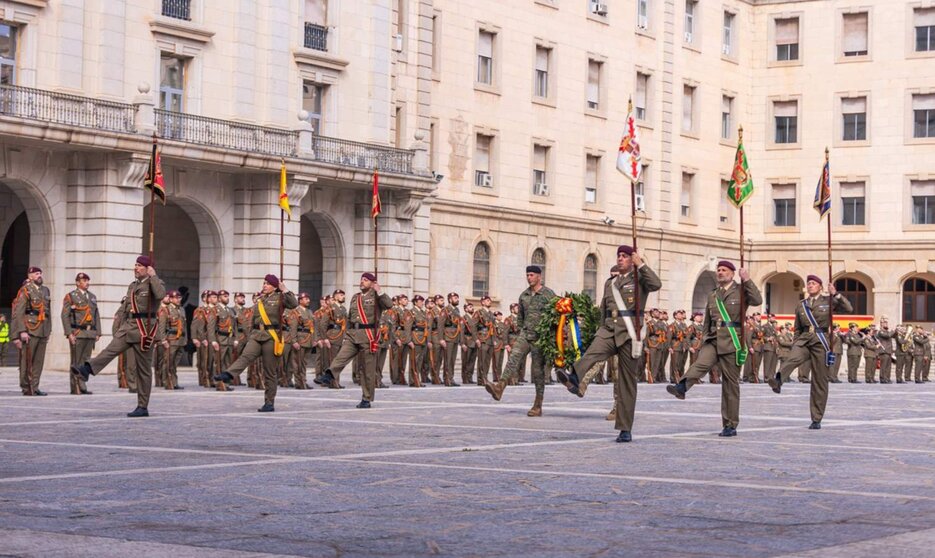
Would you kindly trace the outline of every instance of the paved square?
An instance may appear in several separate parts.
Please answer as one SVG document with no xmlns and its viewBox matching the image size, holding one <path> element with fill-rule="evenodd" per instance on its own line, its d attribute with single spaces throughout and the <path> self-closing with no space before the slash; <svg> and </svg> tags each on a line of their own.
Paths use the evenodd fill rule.
<svg viewBox="0 0 935 558">
<path fill-rule="evenodd" d="M 698 385 L 684 402 L 675 400 L 659 385 L 640 385 L 633 444 L 615 444 L 613 424 L 602 419 L 612 404 L 611 386 L 591 386 L 586 399 L 575 398 L 558 385 L 547 388 L 543 418 L 524 416 L 533 398 L 532 386 L 510 387 L 499 404 L 477 387 L 378 390 L 374 409 L 358 411 L 359 389 L 279 392 L 275 414 L 257 414 L 263 394 L 245 387 L 226 394 L 196 388 L 192 371 L 181 374 L 185 392 L 154 391 L 148 420 L 125 418 L 136 398 L 116 388 L 116 376 L 100 376 L 88 382 L 94 396 L 68 396 L 65 374 L 46 373 L 42 386 L 50 397 L 23 398 L 18 393 L 16 371 L 5 367 L 0 376 L 0 555 L 27 556 L 432 556 L 848 556 L 931 556 L 935 535 L 935 389 L 932 385 L 832 385 L 827 416 L 820 431 L 808 431 L 808 386 L 788 384 L 779 397 L 763 385 L 743 385 L 739 437 L 720 439 L 719 387 Z"/>
</svg>

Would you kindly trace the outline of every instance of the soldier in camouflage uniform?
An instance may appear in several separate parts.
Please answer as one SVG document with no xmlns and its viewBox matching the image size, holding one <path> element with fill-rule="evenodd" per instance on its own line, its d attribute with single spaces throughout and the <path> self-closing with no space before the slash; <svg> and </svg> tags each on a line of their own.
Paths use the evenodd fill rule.
<svg viewBox="0 0 935 558">
<path fill-rule="evenodd" d="M 64 297 L 61 316 L 63 327 L 71 349 L 71 365 L 77 366 L 90 359 L 95 343 L 100 337 L 101 323 L 96 296 L 88 290 L 90 279 L 88 275 L 82 272 L 76 276 L 76 288 Z M 91 394 L 82 378 L 70 374 L 71 394 Z"/>
<path fill-rule="evenodd" d="M 531 265 L 526 267 L 526 276 L 528 287 L 519 297 L 519 310 L 517 316 L 517 323 L 522 332 L 516 342 L 499 382 L 487 382 L 485 388 L 495 400 L 499 401 L 506 387 L 521 365 L 524 365 L 527 355 L 532 354 L 532 366 L 531 375 L 536 391 L 535 400 L 531 409 L 527 412 L 527 416 L 534 417 L 541 416 L 546 377 L 546 366 L 541 351 L 534 345 L 538 338 L 536 329 L 551 301 L 556 295 L 552 290 L 541 283 L 542 271 L 539 266 Z"/>
</svg>

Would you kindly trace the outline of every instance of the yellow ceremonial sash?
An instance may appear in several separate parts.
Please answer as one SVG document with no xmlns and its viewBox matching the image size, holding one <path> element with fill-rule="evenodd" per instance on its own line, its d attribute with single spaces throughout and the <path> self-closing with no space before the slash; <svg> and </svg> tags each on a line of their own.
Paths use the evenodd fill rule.
<svg viewBox="0 0 935 558">
<path fill-rule="evenodd" d="M 266 327 L 266 331 L 271 337 L 274 342 L 274 356 L 281 356 L 284 351 L 284 343 L 280 338 L 276 330 L 270 329 L 271 323 L 261 299 L 257 305 L 261 319 Z"/>
</svg>

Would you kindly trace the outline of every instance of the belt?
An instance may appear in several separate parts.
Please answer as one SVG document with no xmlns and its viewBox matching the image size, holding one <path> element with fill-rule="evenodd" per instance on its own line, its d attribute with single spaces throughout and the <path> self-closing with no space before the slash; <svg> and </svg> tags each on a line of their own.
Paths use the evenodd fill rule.
<svg viewBox="0 0 935 558">
<path fill-rule="evenodd" d="M 737 328 L 741 327 L 741 322 L 733 321 L 729 322 L 719 321 L 717 323 L 717 327 L 730 327 Z"/>
<path fill-rule="evenodd" d="M 424 332 L 425 330 L 425 328 L 420 326 L 413 326 L 412 329 L 413 331 Z"/>
<path fill-rule="evenodd" d="M 72 323 L 71 326 L 72 329 L 75 329 L 88 331 L 94 329 L 94 328 L 93 324 L 87 324 L 81 325 Z"/>
<path fill-rule="evenodd" d="M 216 331 L 217 335 L 221 336 L 228 337 L 232 334 L 231 333 L 222 331 Z"/>
<path fill-rule="evenodd" d="M 268 326 L 264 324 L 255 325 L 254 324 L 253 329 L 259 330 L 263 330 L 278 329 L 279 325 L 274 323 Z"/>
<path fill-rule="evenodd" d="M 340 329 L 340 326 L 336 324 L 329 324 L 327 327 L 328 330 L 339 329 Z"/>
<path fill-rule="evenodd" d="M 350 329 L 360 330 L 375 329 L 377 324 L 366 324 L 352 323 L 347 325 L 347 328 Z"/>
<path fill-rule="evenodd" d="M 605 318 L 630 317 L 636 317 L 636 312 L 629 310 L 622 310 L 624 311 L 616 310 L 612 310 L 614 311 L 605 312 Z M 644 315 L 646 313 L 641 310 L 640 315 Z"/>
<path fill-rule="evenodd" d="M 28 309 L 23 312 L 27 315 L 33 315 L 38 316 L 40 312 L 32 309 Z"/>
<path fill-rule="evenodd" d="M 157 314 L 149 312 L 140 312 L 138 313 L 130 313 L 130 318 L 132 319 L 155 318 Z"/>
<path fill-rule="evenodd" d="M 176 335 L 178 334 L 178 330 L 173 329 L 169 329 L 168 331 L 167 329 L 167 334 L 172 335 Z"/>
<path fill-rule="evenodd" d="M 302 333 L 310 333 L 310 329 L 309 328 L 299 327 L 298 329 L 297 327 L 297 332 Z"/>
<path fill-rule="evenodd" d="M 477 329 L 479 330 L 477 331 L 481 332 L 485 332 L 489 329 L 486 327 L 482 327 Z"/>
</svg>

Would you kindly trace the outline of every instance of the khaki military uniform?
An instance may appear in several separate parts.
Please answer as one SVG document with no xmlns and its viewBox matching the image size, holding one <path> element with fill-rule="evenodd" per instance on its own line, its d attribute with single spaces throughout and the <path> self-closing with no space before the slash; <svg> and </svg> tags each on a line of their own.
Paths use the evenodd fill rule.
<svg viewBox="0 0 935 558">
<path fill-rule="evenodd" d="M 455 384 L 454 379 L 455 364 L 461 339 L 462 321 L 459 308 L 449 304 L 443 309 L 439 318 L 442 338 L 445 342 L 443 362 L 444 366 L 444 383 L 447 387 Z"/>
<path fill-rule="evenodd" d="M 379 327 L 378 352 L 375 360 L 377 385 L 382 384 L 383 373 L 388 355 L 392 350 L 393 343 L 392 338 L 397 317 L 395 306 L 382 312 L 380 318 Z M 392 369 L 391 374 L 390 382 L 393 382 Z"/>
<path fill-rule="evenodd" d="M 495 317 L 491 311 L 482 307 L 475 312 L 476 326 L 475 332 L 476 336 L 476 341 L 480 343 L 477 349 L 477 385 L 484 385 L 488 380 L 488 376 L 492 363 L 494 347 L 494 341 L 495 331 L 494 327 Z"/>
<path fill-rule="evenodd" d="M 892 357 L 894 352 L 893 341 L 895 334 L 892 330 L 886 329 L 882 329 L 876 334 L 880 345 L 879 357 L 880 377 L 880 383 L 892 383 L 891 372 L 893 360 Z"/>
<path fill-rule="evenodd" d="M 307 357 L 309 352 L 315 344 L 314 316 L 310 309 L 300 306 L 285 313 L 284 318 L 288 327 L 287 344 L 289 348 L 288 359 L 284 348 L 284 366 L 290 382 L 298 389 L 311 389 L 307 379 Z"/>
<path fill-rule="evenodd" d="M 863 341 L 863 356 L 865 360 L 865 366 L 864 370 L 866 383 L 877 383 L 876 377 L 877 363 L 879 352 L 879 347 L 875 335 L 865 334 Z"/>
<path fill-rule="evenodd" d="M 70 344 L 71 360 L 70 365 L 79 366 L 90 359 L 95 343 L 100 336 L 101 322 L 96 297 L 93 293 L 76 288 L 64 297 L 61 318 L 66 337 L 72 334 L 75 339 L 74 345 Z M 69 373 L 70 381 L 70 393 L 75 394 L 87 393 L 87 389 L 84 378 Z"/>
<path fill-rule="evenodd" d="M 207 346 L 207 335 L 208 309 L 207 305 L 203 304 L 194 309 L 190 330 L 192 339 L 200 344 L 196 347 L 196 366 L 198 374 L 199 385 L 203 387 L 213 386 L 213 381 L 211 377 L 209 358 L 210 351 Z"/>
<path fill-rule="evenodd" d="M 465 314 L 462 319 L 461 340 L 462 351 L 461 352 L 461 361 L 462 367 L 461 374 L 463 384 L 472 383 L 477 357 L 477 313 L 476 311 L 472 314 Z"/>
<path fill-rule="evenodd" d="M 897 383 L 902 383 L 910 380 L 912 365 L 912 349 L 913 341 L 910 334 L 907 335 L 908 330 L 896 335 L 895 351 L 896 357 L 896 379 Z"/>
<path fill-rule="evenodd" d="M 810 389 L 810 414 L 813 422 L 820 422 L 824 416 L 828 395 L 828 376 L 825 349 L 807 317 L 803 308 L 802 302 L 796 306 L 795 338 L 791 354 L 779 371 L 781 381 L 786 382 L 794 369 L 809 360 L 814 371 Z M 819 328 L 826 332 L 829 328 L 831 312 L 837 313 L 851 313 L 853 309 L 849 301 L 839 293 L 833 297 L 821 295 L 807 299 L 804 303 L 808 305 Z"/>
<path fill-rule="evenodd" d="M 913 341 L 914 379 L 916 383 L 923 382 L 930 362 L 930 356 L 928 352 L 928 336 L 916 329 L 912 335 Z M 928 361 L 925 360 L 928 356 Z"/>
<path fill-rule="evenodd" d="M 218 304 L 213 307 L 213 311 L 207 314 L 208 320 L 206 326 L 207 337 L 214 367 L 209 375 L 212 376 L 216 373 L 227 369 L 233 360 L 234 342 L 236 338 L 236 319 L 232 310 L 224 305 Z M 215 351 L 213 347 L 214 342 L 220 347 Z"/>
<path fill-rule="evenodd" d="M 858 331 L 854 331 L 848 330 L 846 337 L 848 347 L 847 351 L 848 369 L 848 382 L 853 383 L 857 383 L 857 371 L 859 366 L 862 353 L 863 337 Z"/>
<path fill-rule="evenodd" d="M 150 322 L 158 319 L 157 313 L 158 307 L 166 293 L 163 281 L 157 276 L 134 280 L 129 286 L 127 294 L 120 310 L 123 316 L 120 327 L 107 347 L 100 353 L 89 361 L 92 373 L 96 374 L 122 353 L 131 350 L 133 355 L 132 359 L 128 359 L 127 376 L 129 385 L 136 386 L 139 407 L 147 410 L 152 387 L 152 347 L 144 348 L 142 343 L 143 333 L 140 328 L 150 328 Z M 155 322 L 154 343 L 162 342 L 163 333 Z"/>
<path fill-rule="evenodd" d="M 636 342 L 630 338 L 624 318 L 626 316 L 633 316 L 637 304 L 635 291 L 637 287 L 633 270 L 629 272 L 606 280 L 600 303 L 602 324 L 584 355 L 573 366 L 576 375 L 581 379 L 597 363 L 616 355 L 618 359 L 618 376 L 614 386 L 615 390 L 616 429 L 622 431 L 632 431 L 634 417 L 639 373 L 638 360 L 632 357 L 631 343 Z M 649 294 L 660 289 L 663 283 L 649 266 L 644 264 L 638 269 L 639 285 L 639 308 L 645 308 Z M 613 295 L 613 289 L 618 291 L 626 308 L 618 308 Z M 634 326 L 639 326 L 639 319 L 634 319 Z"/>
<path fill-rule="evenodd" d="M 832 337 L 833 341 L 833 352 L 835 355 L 835 364 L 829 371 L 830 382 L 831 381 L 839 384 L 839 371 L 842 365 L 844 346 L 846 339 L 846 335 L 838 330 Z"/>
<path fill-rule="evenodd" d="M 409 354 L 409 387 L 423 387 L 422 372 L 428 343 L 429 329 L 428 319 L 424 308 L 414 306 L 406 315 L 404 322 L 404 350 Z"/>
<path fill-rule="evenodd" d="M 363 354 L 365 359 L 363 370 L 366 376 L 361 379 L 362 400 L 372 402 L 375 396 L 376 376 L 376 367 L 373 360 L 375 355 L 371 350 L 371 345 L 367 329 L 371 329 L 376 337 L 379 320 L 375 318 L 384 311 L 392 308 L 392 300 L 384 294 L 377 295 L 372 289 L 364 293 L 355 293 L 350 300 L 350 309 L 346 318 L 346 338 L 341 350 L 335 357 L 329 370 L 334 377 L 336 382 L 341 370 L 359 354 Z M 358 307 L 358 298 L 364 311 L 365 316 L 361 317 Z"/>
<path fill-rule="evenodd" d="M 494 320 L 493 325 L 494 333 L 492 337 L 493 341 L 492 374 L 492 378 L 494 382 L 499 382 L 501 377 L 504 363 L 504 356 L 509 345 L 509 325 L 504 321 L 500 321 Z"/>
<path fill-rule="evenodd" d="M 776 325 L 768 321 L 761 326 L 763 342 L 762 351 L 763 379 L 774 377 L 777 369 L 778 361 L 776 351 L 778 343 Z"/>
<path fill-rule="evenodd" d="M 702 327 L 703 339 L 698 358 L 685 375 L 685 390 L 689 389 L 715 366 L 719 367 L 721 375 L 721 404 L 722 426 L 726 428 L 737 428 L 739 423 L 740 373 L 740 366 L 737 362 L 737 348 L 734 344 L 731 334 L 732 329 L 739 335 L 746 312 L 746 305 L 757 306 L 762 303 L 762 295 L 751 279 L 740 283 L 732 282 L 725 288 L 719 287 L 710 293 L 706 302 L 704 320 Z M 718 299 L 723 304 L 730 319 L 729 323 L 723 321 L 718 306 Z M 744 305 L 741 304 L 741 288 L 743 291 Z"/>
<path fill-rule="evenodd" d="M 179 351 L 183 350 L 187 343 L 187 335 L 185 325 L 185 315 L 183 310 L 178 306 L 170 302 L 159 310 L 159 329 L 162 333 L 164 351 L 165 355 L 162 364 L 163 387 L 168 390 L 175 389 L 178 384 L 177 362 L 180 356 Z"/>
<path fill-rule="evenodd" d="M 684 375 L 688 352 L 691 334 L 691 326 L 684 320 L 675 320 L 669 327 L 668 335 L 670 342 L 670 348 L 672 354 L 669 377 L 669 383 L 678 383 Z"/>
<path fill-rule="evenodd" d="M 644 353 L 653 382 L 665 382 L 664 370 L 660 370 L 660 364 L 662 360 L 661 354 L 665 349 L 667 332 L 665 326 L 660 327 L 661 320 L 649 319 L 647 323 L 645 345 Z"/>
<path fill-rule="evenodd" d="M 407 384 L 405 374 L 409 351 L 406 345 L 405 323 L 409 318 L 410 311 L 405 307 L 397 305 L 395 310 L 396 318 L 391 334 L 391 350 L 390 354 L 391 362 L 391 378 L 394 384 L 403 385 Z"/>
<path fill-rule="evenodd" d="M 429 318 L 430 330 L 429 339 L 431 346 L 428 352 L 428 371 L 432 384 L 440 385 L 442 383 L 441 378 L 441 369 L 443 364 L 444 354 L 441 344 L 443 327 L 442 320 L 442 309 L 435 307 L 429 311 Z"/>
<path fill-rule="evenodd" d="M 24 395 L 32 395 L 39 390 L 39 384 L 44 366 L 44 359 L 49 336 L 51 332 L 50 307 L 50 291 L 46 286 L 27 281 L 19 290 L 12 304 L 12 321 L 10 334 L 12 339 L 19 340 L 21 333 L 27 333 L 29 338 L 20 351 L 19 367 L 20 375 L 20 387 Z"/>
<path fill-rule="evenodd" d="M 329 311 L 326 316 L 326 323 L 325 328 L 322 332 L 323 339 L 327 340 L 331 344 L 330 349 L 326 348 L 329 355 L 329 364 L 327 368 L 331 368 L 330 363 L 340 351 L 344 341 L 347 323 L 348 311 L 342 304 L 332 301 Z M 339 378 L 336 377 L 338 386 L 340 386 Z"/>
</svg>

